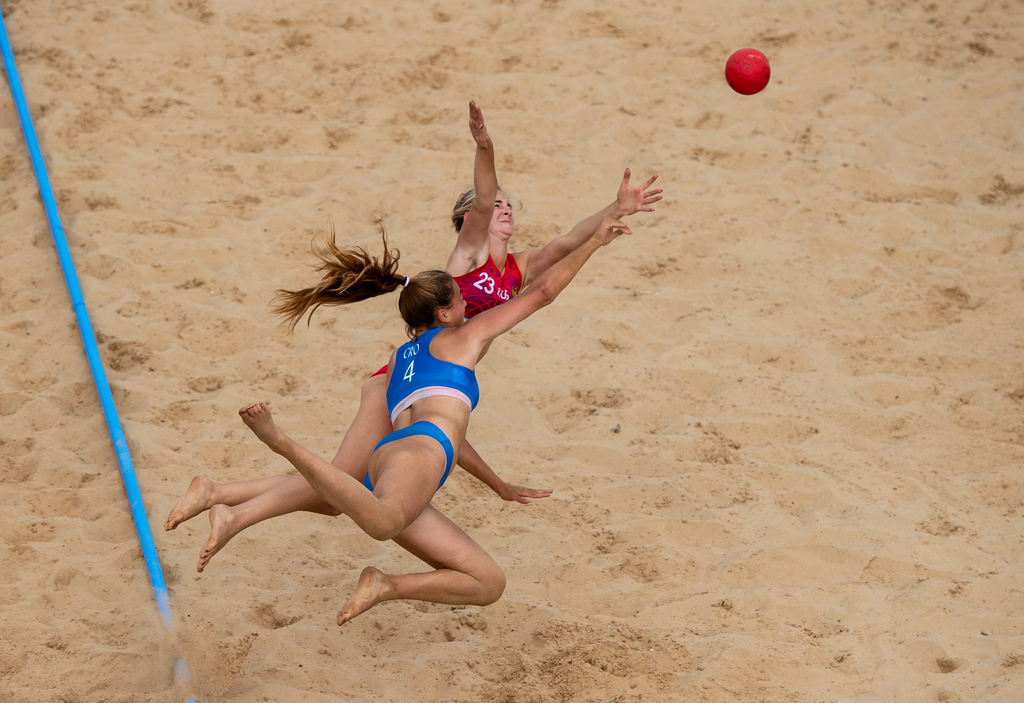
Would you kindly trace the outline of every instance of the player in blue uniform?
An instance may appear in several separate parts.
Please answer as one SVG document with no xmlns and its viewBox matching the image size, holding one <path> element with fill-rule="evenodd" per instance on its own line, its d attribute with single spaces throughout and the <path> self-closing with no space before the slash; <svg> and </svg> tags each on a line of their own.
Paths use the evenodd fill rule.
<svg viewBox="0 0 1024 703">
<path fill-rule="evenodd" d="M 391 576 L 369 565 L 362 572 L 355 590 L 338 613 L 339 626 L 384 600 L 409 599 L 456 605 L 486 605 L 496 601 L 504 590 L 505 578 L 499 566 L 476 542 L 429 503 L 465 439 L 470 413 L 479 395 L 473 370 L 493 339 L 554 300 L 595 251 L 629 230 L 617 217 L 608 217 L 585 243 L 544 272 L 535 283 L 510 301 L 465 320 L 465 300 L 451 275 L 442 271 L 426 271 L 408 279 L 395 273 L 398 263 L 385 244 L 383 260 L 371 259 L 365 251 L 343 251 L 331 239 L 322 255 L 323 269 L 333 285 L 287 293 L 282 302 L 282 312 L 302 314 L 318 306 L 355 302 L 403 287 L 398 306 L 412 340 L 395 351 L 388 365 L 388 404 L 395 431 L 378 444 L 371 457 L 367 477 L 372 492 L 360 481 L 297 444 L 276 426 L 264 402 L 240 409 L 241 418 L 268 447 L 289 461 L 327 502 L 377 540 L 393 540 L 432 567 L 432 571 Z"/>
<path fill-rule="evenodd" d="M 651 205 L 661 199 L 661 190 L 652 188 L 656 175 L 638 187 L 630 187 L 628 168 L 619 187 L 615 201 L 544 246 L 527 249 L 513 255 L 507 248 L 514 229 L 514 216 L 507 196 L 499 189 L 494 164 L 494 150 L 479 107 L 470 102 L 470 130 L 476 144 L 474 168 L 474 189 L 461 194 L 451 217 L 459 236 L 445 269 L 455 277 L 467 302 L 466 317 L 507 302 L 547 269 L 589 238 L 604 218 L 621 209 L 626 215 L 654 210 Z M 197 562 L 197 571 L 202 572 L 214 555 L 242 530 L 269 518 L 301 510 L 333 516 L 339 514 L 298 475 L 283 474 L 246 481 L 216 484 L 206 476 L 196 476 L 164 522 L 165 530 L 171 530 L 181 523 L 209 509 L 211 532 Z M 362 386 L 359 409 L 331 463 L 356 478 L 364 475 L 371 454 L 379 440 L 393 429 L 386 413 L 384 368 L 372 375 Z M 508 484 L 498 476 L 466 441 L 455 462 L 506 500 L 524 503 L 550 495 L 551 491 Z M 293 328 L 298 318 L 289 318 Z"/>
</svg>

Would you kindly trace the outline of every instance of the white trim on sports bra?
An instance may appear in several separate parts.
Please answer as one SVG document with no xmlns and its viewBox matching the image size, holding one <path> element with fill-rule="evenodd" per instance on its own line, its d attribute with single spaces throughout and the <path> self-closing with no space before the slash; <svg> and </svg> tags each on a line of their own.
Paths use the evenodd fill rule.
<svg viewBox="0 0 1024 703">
<path fill-rule="evenodd" d="M 391 412 L 391 421 L 393 423 L 399 414 L 417 401 L 428 397 L 437 396 L 443 396 L 452 397 L 463 401 L 472 410 L 472 403 L 469 397 L 461 391 L 449 387 L 441 386 L 429 386 L 416 390 L 401 400 L 394 408 Z"/>
</svg>

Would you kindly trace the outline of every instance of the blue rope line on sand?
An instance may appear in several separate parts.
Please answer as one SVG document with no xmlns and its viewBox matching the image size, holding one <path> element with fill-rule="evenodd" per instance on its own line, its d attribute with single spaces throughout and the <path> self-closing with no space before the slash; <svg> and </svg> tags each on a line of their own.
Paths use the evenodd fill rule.
<svg viewBox="0 0 1024 703">
<path fill-rule="evenodd" d="M 89 365 L 94 379 L 129 501 L 132 516 L 140 542 L 159 612 L 164 624 L 169 630 L 174 624 L 166 585 L 129 451 L 98 350 L 95 336 L 58 212 L 57 205 L 21 84 L 7 31 L 0 8 L 0 49 L 10 88 L 17 110 L 51 231 L 74 309 Z M 175 662 L 176 679 L 188 679 L 187 665 L 182 658 Z"/>
</svg>

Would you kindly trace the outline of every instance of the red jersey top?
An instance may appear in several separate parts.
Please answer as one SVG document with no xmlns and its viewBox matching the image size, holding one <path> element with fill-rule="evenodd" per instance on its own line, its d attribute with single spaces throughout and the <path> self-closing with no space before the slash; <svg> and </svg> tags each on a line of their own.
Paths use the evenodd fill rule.
<svg viewBox="0 0 1024 703">
<path fill-rule="evenodd" d="M 519 293 L 522 285 L 522 275 L 513 255 L 508 253 L 504 274 L 499 271 L 490 256 L 484 265 L 469 273 L 453 278 L 459 286 L 466 303 L 466 317 L 471 318 L 477 314 L 507 301 Z"/>
<path fill-rule="evenodd" d="M 507 254 L 505 273 L 500 273 L 490 256 L 484 265 L 471 272 L 453 279 L 459 285 L 466 304 L 465 316 L 470 318 L 481 312 L 494 307 L 509 300 L 520 292 L 522 281 L 521 272 L 512 254 Z M 375 376 L 387 373 L 387 364 L 372 375 Z"/>
</svg>

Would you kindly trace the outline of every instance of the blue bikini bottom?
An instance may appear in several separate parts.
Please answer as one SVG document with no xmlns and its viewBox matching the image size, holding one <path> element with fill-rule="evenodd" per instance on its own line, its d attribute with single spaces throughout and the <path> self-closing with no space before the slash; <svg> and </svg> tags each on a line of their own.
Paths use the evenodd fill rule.
<svg viewBox="0 0 1024 703">
<path fill-rule="evenodd" d="M 452 444 L 446 435 L 435 424 L 425 421 L 419 421 L 399 430 L 394 431 L 379 442 L 374 451 L 384 445 L 402 438 L 421 435 L 433 438 L 440 444 L 446 455 L 447 462 L 445 470 L 439 484 L 438 489 L 444 484 L 452 469 L 454 462 L 454 452 Z M 364 485 L 372 492 L 373 488 L 368 472 L 363 481 Z"/>
</svg>

